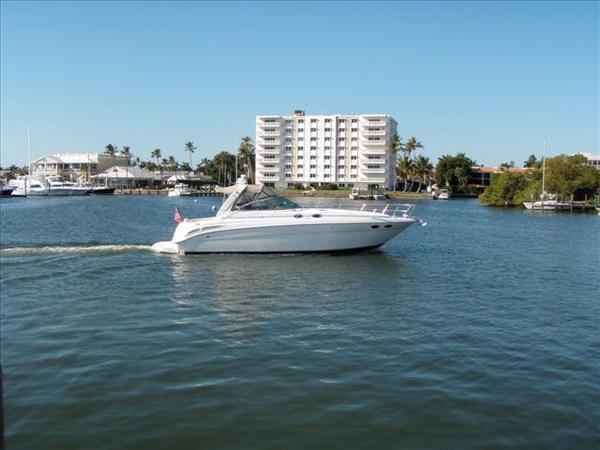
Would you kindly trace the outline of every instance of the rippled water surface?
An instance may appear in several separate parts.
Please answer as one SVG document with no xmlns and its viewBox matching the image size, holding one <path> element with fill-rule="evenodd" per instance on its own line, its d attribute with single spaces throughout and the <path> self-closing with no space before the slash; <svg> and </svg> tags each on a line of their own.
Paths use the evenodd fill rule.
<svg viewBox="0 0 600 450">
<path fill-rule="evenodd" d="M 413 227 L 376 251 L 347 255 L 214 255 L 174 256 L 153 254 L 148 248 L 154 241 L 170 239 L 174 204 L 189 216 L 208 215 L 217 198 L 181 199 L 118 196 L 1 200 L 1 327 L 6 439 L 8 449 L 179 449 L 202 448 L 338 449 L 359 448 L 599 448 L 600 435 L 600 218 L 592 215 L 533 214 L 518 210 L 488 209 L 470 200 L 419 203 L 416 213 L 430 224 L 424 228 Z"/>
</svg>

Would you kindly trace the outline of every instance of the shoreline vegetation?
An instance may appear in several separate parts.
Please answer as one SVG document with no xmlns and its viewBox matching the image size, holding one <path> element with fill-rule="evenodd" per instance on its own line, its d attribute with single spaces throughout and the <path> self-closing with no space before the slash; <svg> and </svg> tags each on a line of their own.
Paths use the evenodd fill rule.
<svg viewBox="0 0 600 450">
<path fill-rule="evenodd" d="M 473 170 L 478 164 L 461 151 L 455 155 L 445 154 L 439 158 L 436 165 L 432 165 L 428 157 L 415 153 L 426 147 L 415 137 L 411 137 L 405 144 L 397 133 L 386 149 L 389 154 L 397 155 L 395 189 L 384 191 L 391 199 L 410 200 L 433 200 L 430 193 L 423 192 L 425 186 L 448 189 L 454 198 L 478 198 L 482 205 L 498 207 L 521 207 L 524 202 L 532 202 L 540 199 L 542 192 L 542 161 L 531 154 L 522 168 L 515 168 L 514 162 L 500 164 L 500 173 L 492 173 L 489 186 L 482 186 L 475 176 Z M 147 169 L 160 176 L 161 181 L 146 185 L 130 186 L 116 185 L 116 195 L 166 195 L 169 187 L 164 178 L 171 173 L 184 172 L 188 174 L 203 175 L 220 187 L 234 184 L 237 175 L 246 174 L 250 183 L 255 183 L 256 154 L 253 139 L 247 136 L 241 139 L 235 155 L 226 151 L 217 152 L 212 159 L 204 158 L 194 166 L 193 155 L 197 148 L 191 140 L 184 143 L 183 148 L 188 157 L 188 162 L 179 162 L 173 156 L 163 157 L 161 149 L 156 148 L 150 152 L 151 160 L 145 161 L 134 155 L 129 146 L 118 147 L 112 144 L 106 145 L 104 154 L 114 158 L 118 155 L 126 157 L 129 165 Z M 559 201 L 573 204 L 600 205 L 600 171 L 587 164 L 586 158 L 581 155 L 567 156 L 561 155 L 546 159 L 546 199 L 551 196 Z M 296 183 L 286 189 L 275 189 L 287 197 L 300 197 L 348 198 L 351 191 L 349 187 L 341 187 L 331 183 Z M 7 179 L 28 173 L 28 167 L 9 166 L 4 175 Z M 213 192 L 201 192 L 202 196 L 217 195 Z"/>
<path fill-rule="evenodd" d="M 600 197 L 600 171 L 586 164 L 586 159 L 581 155 L 567 156 L 562 155 L 546 159 L 546 196 L 551 195 L 564 202 L 574 202 L 586 204 L 597 204 Z M 479 202 L 487 206 L 504 207 L 520 207 L 525 202 L 539 201 L 542 194 L 542 162 L 536 162 L 531 169 L 525 172 L 505 172 L 492 176 L 491 183 L 479 197 Z"/>
</svg>

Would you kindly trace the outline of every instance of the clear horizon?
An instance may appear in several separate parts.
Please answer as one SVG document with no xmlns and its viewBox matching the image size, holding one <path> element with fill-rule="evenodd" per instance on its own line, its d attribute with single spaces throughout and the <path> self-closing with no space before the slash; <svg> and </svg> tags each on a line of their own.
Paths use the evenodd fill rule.
<svg viewBox="0 0 600 450">
<path fill-rule="evenodd" d="M 233 152 L 244 135 L 254 138 L 256 114 L 291 114 L 295 108 L 311 114 L 387 113 L 396 118 L 402 139 L 415 135 L 426 146 L 422 152 L 436 162 L 439 155 L 463 152 L 481 164 L 494 165 L 513 160 L 519 166 L 531 154 L 542 155 L 544 135 L 548 137 L 548 157 L 561 153 L 598 152 L 600 139 L 599 88 L 599 2 L 503 2 L 403 3 L 369 2 L 287 3 L 99 2 L 1 2 L 1 150 L 0 161 L 3 166 L 27 163 L 26 124 L 31 123 L 33 158 L 52 153 L 103 152 L 106 144 L 128 145 L 134 155 L 148 161 L 153 148 L 160 148 L 163 156 L 188 161 L 183 144 L 190 139 L 197 147 L 193 164 L 222 150 Z"/>
</svg>

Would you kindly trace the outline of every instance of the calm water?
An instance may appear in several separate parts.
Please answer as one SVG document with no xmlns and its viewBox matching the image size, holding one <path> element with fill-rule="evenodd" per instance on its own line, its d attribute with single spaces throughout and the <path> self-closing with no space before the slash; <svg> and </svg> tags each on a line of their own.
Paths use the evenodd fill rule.
<svg viewBox="0 0 600 450">
<path fill-rule="evenodd" d="M 146 449 L 235 448 L 303 449 L 394 448 L 599 448 L 600 439 L 600 217 L 589 215 L 530 214 L 523 211 L 484 208 L 475 201 L 420 202 L 416 213 L 430 223 L 426 228 L 412 228 L 374 252 L 349 255 L 262 256 L 252 255 L 174 256 L 153 254 L 148 248 L 154 241 L 170 239 L 175 203 L 188 216 L 207 215 L 218 199 L 179 199 L 116 196 L 87 198 L 11 199 L 1 200 L 1 331 L 7 449 Z"/>
</svg>

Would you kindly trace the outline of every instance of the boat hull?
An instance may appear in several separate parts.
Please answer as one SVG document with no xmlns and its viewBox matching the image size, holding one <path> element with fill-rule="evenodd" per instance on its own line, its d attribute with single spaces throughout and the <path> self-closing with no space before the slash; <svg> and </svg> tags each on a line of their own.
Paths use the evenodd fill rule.
<svg viewBox="0 0 600 450">
<path fill-rule="evenodd" d="M 404 219 L 387 222 L 319 224 L 288 224 L 238 228 L 220 227 L 212 227 L 189 238 L 181 240 L 157 243 L 152 247 L 157 251 L 167 253 L 307 253 L 324 252 L 347 252 L 379 247 L 414 223 L 414 219 Z"/>
</svg>

